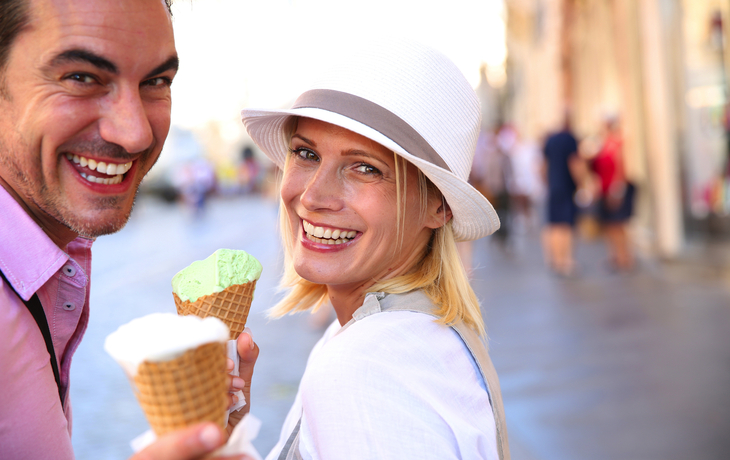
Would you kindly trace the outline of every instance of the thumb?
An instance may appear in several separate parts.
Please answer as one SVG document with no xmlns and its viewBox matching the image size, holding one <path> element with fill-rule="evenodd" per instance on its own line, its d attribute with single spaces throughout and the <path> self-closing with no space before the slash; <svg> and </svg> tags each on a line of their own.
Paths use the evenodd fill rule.
<svg viewBox="0 0 730 460">
<path fill-rule="evenodd" d="M 137 454 L 130 458 L 130 460 L 194 460 L 202 458 L 224 444 L 225 436 L 222 430 L 212 423 L 203 423 L 188 428 L 166 434 Z"/>
</svg>

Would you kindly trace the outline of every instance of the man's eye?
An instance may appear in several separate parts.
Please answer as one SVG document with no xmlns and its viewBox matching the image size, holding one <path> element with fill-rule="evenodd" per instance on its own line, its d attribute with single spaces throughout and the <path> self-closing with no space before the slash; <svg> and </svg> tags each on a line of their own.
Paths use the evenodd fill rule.
<svg viewBox="0 0 730 460">
<path fill-rule="evenodd" d="M 96 79 L 92 76 L 87 74 L 79 73 L 73 73 L 75 74 L 70 74 L 65 77 L 65 79 L 74 81 L 83 84 L 92 84 L 96 83 Z"/>
<path fill-rule="evenodd" d="M 165 77 L 155 77 L 144 82 L 143 84 L 147 86 L 157 87 L 166 86 L 170 86 L 172 82 L 171 78 Z"/>
</svg>

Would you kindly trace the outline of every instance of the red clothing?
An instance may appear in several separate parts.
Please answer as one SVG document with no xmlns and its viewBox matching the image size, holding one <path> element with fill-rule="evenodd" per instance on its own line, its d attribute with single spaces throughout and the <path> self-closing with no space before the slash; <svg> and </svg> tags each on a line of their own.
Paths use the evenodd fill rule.
<svg viewBox="0 0 730 460">
<path fill-rule="evenodd" d="M 592 168 L 596 173 L 600 179 L 601 191 L 602 196 L 606 196 L 608 193 L 612 184 L 617 181 L 624 181 L 622 163 L 622 141 L 618 136 L 608 135 L 601 149 L 592 162 Z"/>
<path fill-rule="evenodd" d="M 68 245 L 65 252 L 58 248 L 12 197 L 0 186 L 0 268 L 13 287 L 0 280 L 0 387 L 0 449 L 2 458 L 23 459 L 74 459 L 71 441 L 71 412 L 68 391 L 71 360 L 88 324 L 89 282 L 92 240 L 78 237 Z M 66 392 L 65 413 L 62 408 L 53 372 L 43 336 L 33 317 L 15 291 L 27 300 L 37 293 L 46 315 L 60 369 L 60 381 Z"/>
</svg>

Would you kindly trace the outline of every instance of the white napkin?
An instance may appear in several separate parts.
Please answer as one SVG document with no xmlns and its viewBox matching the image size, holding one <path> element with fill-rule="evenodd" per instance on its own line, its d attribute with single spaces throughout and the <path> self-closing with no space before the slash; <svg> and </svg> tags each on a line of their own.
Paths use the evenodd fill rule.
<svg viewBox="0 0 730 460">
<path fill-rule="evenodd" d="M 248 455 L 257 460 L 263 460 L 251 442 L 258 436 L 261 425 L 261 421 L 257 418 L 249 413 L 244 416 L 239 423 L 233 430 L 227 443 L 215 452 L 214 455 L 219 456 L 228 456 L 244 454 Z"/>
<path fill-rule="evenodd" d="M 227 352 L 228 358 L 234 362 L 234 368 L 231 374 L 235 376 L 239 376 L 239 356 L 237 352 L 237 344 L 236 340 L 229 340 L 227 343 Z M 229 409 L 228 413 L 239 410 L 246 405 L 246 401 L 242 391 L 240 389 L 233 394 L 238 397 L 238 401 Z M 226 422 L 227 424 L 228 415 L 226 415 Z"/>
<path fill-rule="evenodd" d="M 243 454 L 248 455 L 257 460 L 263 460 L 251 442 L 258 436 L 261 425 L 261 421 L 257 418 L 249 413 L 243 417 L 239 423 L 233 430 L 229 438 L 227 443 L 212 454 L 218 456 L 229 456 Z M 142 450 L 151 444 L 156 440 L 156 436 L 152 430 L 149 430 L 132 440 L 130 444 L 135 453 Z"/>
</svg>

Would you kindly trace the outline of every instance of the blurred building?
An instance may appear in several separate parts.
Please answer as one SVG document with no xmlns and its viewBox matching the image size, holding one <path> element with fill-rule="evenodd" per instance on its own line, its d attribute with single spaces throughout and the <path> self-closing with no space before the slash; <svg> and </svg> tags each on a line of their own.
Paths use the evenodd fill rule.
<svg viewBox="0 0 730 460">
<path fill-rule="evenodd" d="M 728 137 L 730 130 L 727 77 L 730 61 L 725 30 L 730 15 L 730 3 L 726 0 L 505 0 L 507 8 L 508 84 L 506 91 L 505 118 L 527 136 L 536 140 L 560 126 L 565 112 L 569 110 L 574 129 L 581 138 L 598 133 L 604 116 L 615 115 L 622 119 L 625 162 L 628 175 L 640 189 L 635 226 L 638 243 L 649 253 L 662 257 L 673 257 L 681 252 L 689 236 L 727 234 L 730 210 L 730 182 L 728 178 Z"/>
</svg>

